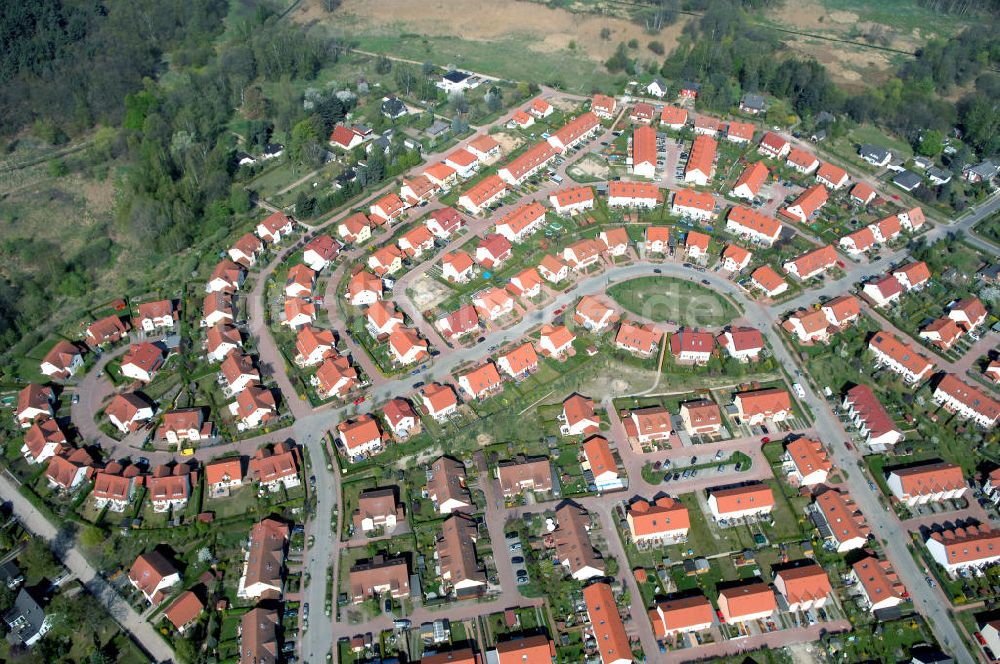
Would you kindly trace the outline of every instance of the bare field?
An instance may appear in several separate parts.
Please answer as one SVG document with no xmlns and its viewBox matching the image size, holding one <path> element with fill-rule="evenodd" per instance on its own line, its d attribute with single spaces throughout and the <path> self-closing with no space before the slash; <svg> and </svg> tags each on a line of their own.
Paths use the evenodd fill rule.
<svg viewBox="0 0 1000 664">
<path fill-rule="evenodd" d="M 346 0 L 333 15 L 323 11 L 318 0 L 305 0 L 288 16 L 297 22 L 322 26 L 331 31 L 357 39 L 363 49 L 367 48 L 421 61 L 426 58 L 440 65 L 451 64 L 514 80 L 544 80 L 545 76 L 561 77 L 569 90 L 589 92 L 590 86 L 607 82 L 610 76 L 602 65 L 614 52 L 620 42 L 638 41 L 639 47 L 630 54 L 644 61 L 659 62 L 663 59 L 648 50 L 647 44 L 654 40 L 661 42 L 668 51 L 675 46 L 686 22 L 685 18 L 655 34 L 649 34 L 639 25 L 618 17 L 555 9 L 537 3 L 512 0 L 463 0 L 459 6 L 450 0 L 415 2 L 408 0 Z M 611 33 L 609 39 L 601 39 L 601 33 L 606 27 Z"/>
</svg>

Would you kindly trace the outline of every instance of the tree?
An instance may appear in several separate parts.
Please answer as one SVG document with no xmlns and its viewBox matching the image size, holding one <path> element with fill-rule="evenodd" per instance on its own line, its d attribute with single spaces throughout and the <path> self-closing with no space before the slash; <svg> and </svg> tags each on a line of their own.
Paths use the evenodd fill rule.
<svg viewBox="0 0 1000 664">
<path fill-rule="evenodd" d="M 309 162 L 315 147 L 319 142 L 319 133 L 316 124 L 315 116 L 297 122 L 291 132 L 289 143 L 286 147 L 289 157 L 294 163 L 305 164 Z"/>
<path fill-rule="evenodd" d="M 384 54 L 380 54 L 377 59 L 375 69 L 378 74 L 385 75 L 391 72 L 393 67 L 392 61 Z"/>
<path fill-rule="evenodd" d="M 492 86 L 484 96 L 484 101 L 488 110 L 491 112 L 497 112 L 503 108 L 502 90 L 497 86 Z"/>
<path fill-rule="evenodd" d="M 930 157 L 936 157 L 943 151 L 943 135 L 941 131 L 937 130 L 925 130 L 921 136 L 917 148 L 919 154 Z"/>
<path fill-rule="evenodd" d="M 648 46 L 649 50 L 658 55 L 662 56 L 665 52 L 665 48 L 662 42 L 656 41 L 649 41 Z"/>
<path fill-rule="evenodd" d="M 453 135 L 458 136 L 464 134 L 468 129 L 468 123 L 463 120 L 460 116 L 456 115 L 453 120 L 451 129 Z"/>
<path fill-rule="evenodd" d="M 33 585 L 44 579 L 53 579 L 59 574 L 61 567 L 55 558 L 47 542 L 43 538 L 35 537 L 28 541 L 24 553 L 20 558 L 25 566 L 25 577 L 29 585 Z"/>
<path fill-rule="evenodd" d="M 606 61 L 605 65 L 609 72 L 614 73 L 620 72 L 626 70 L 631 63 L 626 51 L 625 43 L 619 43 L 619 44 L 614 54 Z"/>
<path fill-rule="evenodd" d="M 639 45 L 639 43 L 637 39 L 634 38 L 630 40 L 629 41 L 627 45 L 629 49 L 637 49 Z"/>
<path fill-rule="evenodd" d="M 429 77 L 435 71 L 435 67 L 433 63 L 434 62 L 428 61 L 424 61 L 421 67 L 422 72 L 425 77 Z"/>
<path fill-rule="evenodd" d="M 605 27 L 600 30 L 600 38 L 606 41 L 610 40 L 612 33 L 610 27 Z"/>
<path fill-rule="evenodd" d="M 409 95 L 411 91 L 418 81 L 415 70 L 410 66 L 401 64 L 395 68 L 395 81 L 398 87 L 405 95 Z"/>
</svg>

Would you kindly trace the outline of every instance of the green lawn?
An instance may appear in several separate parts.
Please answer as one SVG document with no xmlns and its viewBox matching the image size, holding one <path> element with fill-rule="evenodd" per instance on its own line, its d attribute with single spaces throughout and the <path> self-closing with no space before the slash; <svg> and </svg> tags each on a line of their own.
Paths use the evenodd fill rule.
<svg viewBox="0 0 1000 664">
<path fill-rule="evenodd" d="M 719 326 L 729 323 L 740 315 L 735 306 L 709 289 L 681 279 L 666 277 L 643 277 L 612 285 L 606 293 L 629 312 L 657 322 L 673 321 L 688 326 Z"/>
</svg>

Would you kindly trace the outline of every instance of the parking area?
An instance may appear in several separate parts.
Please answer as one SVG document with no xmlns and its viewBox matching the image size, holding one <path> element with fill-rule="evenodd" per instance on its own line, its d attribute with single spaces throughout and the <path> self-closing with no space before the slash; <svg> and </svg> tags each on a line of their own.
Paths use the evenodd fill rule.
<svg viewBox="0 0 1000 664">
<path fill-rule="evenodd" d="M 505 542 L 507 547 L 507 551 L 514 572 L 517 585 L 525 585 L 530 582 L 530 578 L 523 552 L 523 545 L 517 532 L 507 532 L 505 535 Z"/>
</svg>

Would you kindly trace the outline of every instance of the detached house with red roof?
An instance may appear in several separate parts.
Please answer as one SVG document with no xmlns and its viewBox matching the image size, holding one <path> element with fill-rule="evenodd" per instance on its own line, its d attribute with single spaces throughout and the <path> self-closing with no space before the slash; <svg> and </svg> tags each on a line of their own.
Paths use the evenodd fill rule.
<svg viewBox="0 0 1000 664">
<path fill-rule="evenodd" d="M 314 386 L 321 398 L 344 397 L 359 384 L 357 370 L 352 367 L 347 357 L 334 354 L 323 360 L 316 372 L 310 379 L 310 384 Z"/>
<path fill-rule="evenodd" d="M 20 450 L 27 463 L 34 465 L 44 462 L 61 452 L 67 444 L 67 438 L 55 419 L 45 418 L 31 424 L 24 436 L 24 442 Z"/>
<path fill-rule="evenodd" d="M 548 356 L 557 358 L 565 356 L 573 350 L 573 343 L 577 337 L 565 326 L 561 326 L 544 325 L 540 331 L 539 348 L 542 353 Z"/>
<path fill-rule="evenodd" d="M 647 124 L 651 122 L 655 116 L 655 109 L 652 104 L 645 102 L 637 102 L 632 108 L 629 114 L 630 121 L 637 124 Z"/>
<path fill-rule="evenodd" d="M 687 257 L 695 261 L 699 261 L 707 256 L 711 239 L 710 236 L 700 232 L 691 230 L 687 232 L 685 240 L 685 253 Z"/>
<path fill-rule="evenodd" d="M 458 384 L 461 390 L 470 397 L 477 400 L 486 398 L 502 390 L 502 380 L 495 365 L 491 362 L 487 362 L 479 367 L 460 376 L 458 380 Z"/>
<path fill-rule="evenodd" d="M 458 211 L 451 207 L 445 207 L 439 209 L 433 210 L 425 221 L 425 226 L 435 237 L 446 240 L 463 227 L 465 223 L 465 219 Z"/>
<path fill-rule="evenodd" d="M 352 459 L 375 455 L 385 450 L 383 435 L 375 418 L 368 414 L 364 414 L 352 420 L 346 420 L 337 425 L 338 439 L 342 448 L 347 456 Z"/>
<path fill-rule="evenodd" d="M 396 193 L 390 193 L 380 199 L 371 205 L 369 211 L 370 217 L 377 225 L 390 224 L 402 218 L 405 211 L 405 204 Z"/>
<path fill-rule="evenodd" d="M 203 313 L 201 321 L 201 327 L 212 327 L 221 323 L 233 323 L 235 320 L 236 312 L 234 302 L 231 295 L 223 291 L 209 292 L 203 300 Z"/>
<path fill-rule="evenodd" d="M 822 310 L 811 309 L 807 310 L 797 311 L 790 315 L 782 325 L 783 328 L 796 335 L 800 343 L 804 344 L 817 342 L 828 343 L 831 333 L 830 324 Z"/>
<path fill-rule="evenodd" d="M 278 211 L 273 213 L 257 225 L 255 232 L 263 241 L 277 244 L 292 233 L 294 229 L 294 222 L 289 216 L 282 212 Z"/>
<path fill-rule="evenodd" d="M 502 372 L 512 379 L 521 380 L 537 370 L 539 361 L 533 346 L 530 342 L 526 342 L 497 358 L 496 365 Z"/>
<path fill-rule="evenodd" d="M 159 329 L 173 329 L 177 316 L 172 300 L 161 300 L 138 304 L 135 324 L 146 333 L 151 333 Z"/>
<path fill-rule="evenodd" d="M 467 304 L 435 321 L 434 325 L 437 330 L 450 341 L 455 341 L 467 335 L 475 333 L 481 329 L 478 315 L 475 305 Z"/>
<path fill-rule="evenodd" d="M 145 480 L 148 492 L 154 511 L 160 513 L 175 510 L 182 510 L 187 505 L 191 491 L 191 480 L 190 469 L 183 465 L 177 465 L 172 470 L 169 466 L 163 465 L 155 468 L 152 475 Z"/>
<path fill-rule="evenodd" d="M 670 413 L 663 406 L 650 406 L 631 410 L 627 417 L 622 420 L 628 435 L 635 438 L 642 444 L 668 441 L 673 432 L 673 426 Z"/>
<path fill-rule="evenodd" d="M 836 266 L 838 258 L 831 244 L 826 246 L 810 251 L 793 260 L 787 262 L 782 266 L 785 271 L 803 281 L 810 279 Z"/>
<path fill-rule="evenodd" d="M 263 448 L 259 449 L 249 463 L 249 476 L 260 485 L 260 491 L 266 489 L 273 493 L 284 487 L 289 490 L 299 486 L 301 482 L 298 471 L 299 465 L 298 450 L 279 442 L 273 449 Z"/>
<path fill-rule="evenodd" d="M 988 313 L 982 302 L 977 298 L 971 297 L 960 300 L 951 307 L 948 312 L 948 317 L 957 323 L 967 332 L 971 331 L 983 324 L 987 317 Z"/>
<path fill-rule="evenodd" d="M 603 247 L 597 240 L 585 238 L 572 243 L 563 249 L 562 258 L 576 271 L 583 271 L 591 266 L 600 262 L 603 251 Z"/>
<path fill-rule="evenodd" d="M 741 421 L 751 426 L 760 425 L 766 421 L 779 422 L 783 421 L 792 414 L 790 394 L 786 391 L 775 387 L 736 393 L 734 403 Z"/>
<path fill-rule="evenodd" d="M 781 210 L 781 214 L 787 217 L 805 224 L 828 200 L 828 194 L 826 188 L 820 184 L 816 184 L 807 189 L 787 207 Z"/>
<path fill-rule="evenodd" d="M 908 595 L 903 585 L 887 560 L 882 560 L 869 556 L 854 563 L 849 576 L 868 610 L 873 613 L 897 606 L 905 601 Z"/>
<path fill-rule="evenodd" d="M 480 134 L 468 142 L 465 148 L 479 160 L 481 164 L 491 164 L 501 157 L 501 144 L 488 134 Z"/>
<path fill-rule="evenodd" d="M 909 263 L 893 271 L 892 274 L 900 283 L 906 291 L 917 290 L 929 281 L 931 277 L 929 269 L 924 261 L 915 262 Z"/>
<path fill-rule="evenodd" d="M 597 240 L 602 247 L 603 251 L 612 257 L 617 257 L 624 256 L 628 251 L 630 242 L 627 230 L 624 227 L 618 226 L 609 229 L 603 230 L 598 235 Z"/>
<path fill-rule="evenodd" d="M 454 252 L 446 254 L 442 257 L 441 264 L 442 277 L 446 280 L 455 283 L 464 283 L 470 281 L 474 275 L 474 262 L 471 256 L 464 251 L 458 250 Z"/>
<path fill-rule="evenodd" d="M 140 591 L 150 604 L 157 604 L 167 597 L 164 591 L 180 582 L 180 575 L 177 569 L 159 552 L 154 550 L 137 557 L 128 574 L 128 580 L 133 587 Z"/>
<path fill-rule="evenodd" d="M 720 434 L 722 423 L 720 410 L 716 402 L 706 399 L 683 402 L 680 406 L 679 415 L 686 433 L 691 436 L 714 436 Z"/>
<path fill-rule="evenodd" d="M 600 420 L 596 414 L 593 400 L 575 393 L 564 401 L 562 413 L 557 418 L 561 422 L 560 433 L 564 436 L 581 436 L 598 432 L 600 425 Z"/>
<path fill-rule="evenodd" d="M 826 451 L 821 442 L 804 437 L 800 437 L 786 444 L 785 449 L 783 470 L 792 486 L 813 486 L 825 483 L 830 472 L 833 468 Z"/>
<path fill-rule="evenodd" d="M 744 363 L 758 360 L 764 347 L 763 337 L 760 331 L 755 328 L 745 327 L 731 327 L 717 337 L 718 344 L 726 350 L 727 354 L 737 360 Z"/>
<path fill-rule="evenodd" d="M 769 174 L 767 167 L 761 160 L 750 164 L 745 168 L 737 180 L 733 188 L 730 192 L 732 196 L 748 200 L 752 200 L 758 196 Z"/>
<path fill-rule="evenodd" d="M 688 118 L 688 110 L 679 107 L 670 105 L 665 105 L 661 112 L 660 119 L 660 123 L 670 129 L 677 130 L 683 129 L 686 126 Z"/>
<path fill-rule="evenodd" d="M 632 172 L 637 176 L 651 179 L 655 177 L 657 161 L 656 132 L 651 126 L 646 125 L 635 128 L 630 142 Z"/>
<path fill-rule="evenodd" d="M 299 297 L 285 297 L 285 319 L 283 323 L 294 330 L 298 329 L 304 325 L 310 325 L 316 321 L 316 305 Z"/>
<path fill-rule="evenodd" d="M 94 499 L 95 507 L 100 510 L 106 507 L 110 512 L 123 513 L 132 501 L 137 487 L 142 484 L 143 479 L 139 474 L 139 470 L 134 465 L 123 469 L 118 463 L 112 463 L 94 474 L 94 485 L 92 493 Z"/>
<path fill-rule="evenodd" d="M 585 471 L 589 470 L 593 476 L 594 486 L 598 492 L 615 491 L 623 488 L 624 484 L 618 470 L 617 465 L 607 440 L 603 436 L 595 435 L 584 441 L 582 448 L 583 457 L 580 467 Z"/>
<path fill-rule="evenodd" d="M 512 254 L 512 245 L 507 239 L 500 235 L 496 234 L 486 234 L 478 244 L 475 251 L 475 261 L 483 267 L 492 270 L 498 270 L 509 260 Z"/>
<path fill-rule="evenodd" d="M 231 490 L 243 487 L 244 465 L 243 456 L 218 460 L 204 465 L 205 481 L 208 488 L 210 497 L 215 498 L 228 497 Z"/>
<path fill-rule="evenodd" d="M 768 265 L 763 265 L 754 271 L 751 275 L 751 284 L 756 288 L 760 290 L 768 297 L 773 298 L 787 291 L 788 285 L 773 268 Z"/>
<path fill-rule="evenodd" d="M 652 356 L 658 349 L 663 334 L 651 324 L 637 325 L 627 322 L 622 322 L 615 339 L 615 346 L 620 349 L 642 357 Z"/>
<path fill-rule="evenodd" d="M 357 245 L 368 241 L 371 237 L 372 228 L 373 224 L 364 213 L 358 212 L 351 215 L 339 223 L 336 228 L 338 237 L 345 243 L 351 245 Z"/>
<path fill-rule="evenodd" d="M 60 340 L 47 352 L 40 364 L 40 370 L 43 375 L 56 379 L 65 379 L 71 377 L 83 367 L 84 362 L 82 352 L 79 348 L 67 341 Z"/>
<path fill-rule="evenodd" d="M 398 327 L 389 335 L 388 344 L 391 357 L 398 364 L 405 366 L 419 362 L 429 357 L 427 341 L 421 339 L 416 331 L 405 327 Z"/>
<path fill-rule="evenodd" d="M 328 142 L 333 146 L 346 151 L 358 146 L 365 140 L 365 136 L 361 133 L 349 127 L 337 124 L 333 129 Z"/>
<path fill-rule="evenodd" d="M 397 241 L 398 248 L 407 256 L 413 258 L 418 258 L 434 248 L 434 236 L 426 226 L 420 225 L 403 234 Z"/>
<path fill-rule="evenodd" d="M 373 253 L 368 256 L 367 265 L 376 275 L 381 276 L 394 274 L 402 269 L 405 256 L 399 248 L 393 245 L 387 245 L 378 249 Z"/>
<path fill-rule="evenodd" d="M 812 154 L 804 150 L 798 148 L 792 147 L 787 156 L 786 165 L 802 174 L 808 175 L 817 170 L 820 164 L 819 160 Z"/>
<path fill-rule="evenodd" d="M 138 430 L 142 422 L 150 420 L 153 415 L 153 408 L 146 400 L 135 393 L 123 393 L 115 396 L 105 409 L 105 414 L 113 425 L 124 434 Z"/>
<path fill-rule="evenodd" d="M 294 362 L 299 366 L 313 366 L 319 364 L 334 351 L 336 341 L 333 331 L 315 328 L 309 324 L 299 329 L 297 333 L 296 344 L 297 353 Z"/>
<path fill-rule="evenodd" d="M 617 320 L 614 310 L 592 296 L 584 295 L 575 308 L 574 320 L 586 329 L 599 334 Z"/>
<path fill-rule="evenodd" d="M 157 372 L 162 366 L 164 362 L 163 351 L 156 345 L 147 342 L 143 342 L 131 346 L 122 358 L 120 370 L 123 376 L 146 383 L 151 382 Z"/>
<path fill-rule="evenodd" d="M 871 250 L 877 242 L 873 231 L 868 227 L 864 227 L 841 238 L 838 243 L 841 248 L 854 258 L 866 252 Z"/>
<path fill-rule="evenodd" d="M 775 588 L 784 598 L 790 612 L 805 611 L 822 608 L 833 591 L 828 575 L 825 569 L 814 562 L 800 561 L 799 565 L 783 568 L 775 574 L 774 581 Z"/>
<path fill-rule="evenodd" d="M 170 411 L 164 414 L 162 424 L 157 432 L 157 437 L 179 447 L 182 442 L 196 442 L 212 438 L 215 432 L 213 423 L 204 421 L 204 414 L 201 408 L 187 408 Z"/>
<path fill-rule="evenodd" d="M 713 517 L 718 522 L 728 522 L 743 519 L 754 518 L 769 515 L 776 503 L 770 486 L 761 482 L 751 482 L 744 485 L 710 490 L 707 501 Z"/>
<path fill-rule="evenodd" d="M 862 206 L 867 206 L 876 198 L 877 193 L 869 184 L 862 182 L 858 182 L 851 188 L 850 195 L 850 199 L 854 202 L 859 204 Z"/>
<path fill-rule="evenodd" d="M 64 447 L 51 457 L 44 474 L 50 488 L 68 492 L 74 490 L 81 485 L 91 476 L 94 470 L 93 466 L 94 462 L 89 453 L 83 448 L 73 450 Z"/>
<path fill-rule="evenodd" d="M 941 317 L 933 321 L 922 328 L 919 333 L 919 337 L 928 341 L 942 350 L 945 351 L 949 350 L 964 333 L 961 327 L 953 320 L 947 317 Z"/>
<path fill-rule="evenodd" d="M 733 143 L 744 145 L 749 143 L 753 140 L 755 129 L 752 123 L 736 121 L 734 120 L 728 123 L 726 134 L 726 140 Z"/>
<path fill-rule="evenodd" d="M 778 134 L 768 131 L 762 138 L 758 147 L 758 152 L 764 156 L 775 159 L 781 159 L 788 155 L 791 148 L 790 143 Z"/>
<path fill-rule="evenodd" d="M 381 278 L 363 269 L 359 269 L 350 279 L 348 283 L 348 287 L 346 295 L 350 303 L 355 306 L 363 306 L 370 305 L 382 298 L 383 287 Z"/>
<path fill-rule="evenodd" d="M 227 251 L 229 258 L 236 263 L 245 267 L 251 267 L 256 264 L 257 259 L 264 249 L 264 244 L 258 237 L 251 233 L 244 233 Z"/>
<path fill-rule="evenodd" d="M 303 257 L 303 261 L 309 268 L 318 273 L 327 268 L 340 251 L 340 244 L 330 236 L 331 235 L 318 235 L 305 245 Z"/>
<path fill-rule="evenodd" d="M 230 413 L 239 419 L 237 426 L 239 430 L 253 429 L 267 422 L 277 414 L 277 404 L 274 394 L 270 389 L 258 384 L 250 384 L 242 391 L 237 394 L 237 400 L 229 406 Z"/>
<path fill-rule="evenodd" d="M 424 408 L 431 417 L 440 422 L 446 421 L 457 412 L 458 404 L 457 396 L 451 386 L 436 383 L 432 383 L 424 388 L 421 393 L 421 401 Z"/>
<path fill-rule="evenodd" d="M 540 295 L 542 283 L 541 278 L 536 268 L 530 267 L 520 272 L 511 279 L 507 286 L 507 290 L 514 295 L 523 298 L 533 298 Z"/>
<path fill-rule="evenodd" d="M 538 267 L 538 271 L 541 276 L 551 283 L 558 283 L 567 279 L 569 275 L 570 266 L 559 257 L 548 254 L 541 259 Z"/>
<path fill-rule="evenodd" d="M 53 406 L 55 402 L 54 392 L 51 387 L 34 384 L 29 384 L 18 392 L 15 418 L 22 428 L 28 428 L 36 419 L 54 417 L 54 412 Z"/>
<path fill-rule="evenodd" d="M 816 182 L 834 191 L 841 189 L 849 183 L 849 178 L 847 172 L 843 169 L 828 162 L 823 162 L 816 172 Z"/>
<path fill-rule="evenodd" d="M 422 429 L 420 419 L 409 402 L 401 398 L 394 398 L 383 406 L 382 413 L 390 430 L 399 440 L 404 440 L 414 434 L 419 433 Z"/>
<path fill-rule="evenodd" d="M 471 177 L 478 171 L 480 164 L 478 158 L 471 152 L 462 148 L 460 148 L 450 153 L 445 157 L 444 162 L 446 165 L 454 169 L 460 178 L 467 179 Z"/>
<path fill-rule="evenodd" d="M 595 114 L 599 118 L 607 120 L 613 119 L 617 109 L 617 101 L 615 97 L 600 94 L 596 94 L 592 97 L 591 104 L 591 112 Z"/>
<path fill-rule="evenodd" d="M 489 287 L 473 295 L 473 303 L 477 311 L 482 318 L 489 321 L 495 321 L 514 312 L 515 302 L 512 296 L 504 289 L 496 287 Z"/>
<path fill-rule="evenodd" d="M 403 325 L 404 319 L 403 315 L 397 311 L 393 303 L 384 301 L 377 301 L 367 308 L 365 312 L 366 325 L 366 329 L 372 337 L 377 338 L 391 334 L 394 330 Z"/>
<path fill-rule="evenodd" d="M 87 327 L 85 334 L 85 339 L 91 347 L 96 347 L 111 343 L 116 343 L 126 336 L 129 328 L 127 324 L 120 318 L 116 315 L 110 315 L 96 321 Z"/>
</svg>

